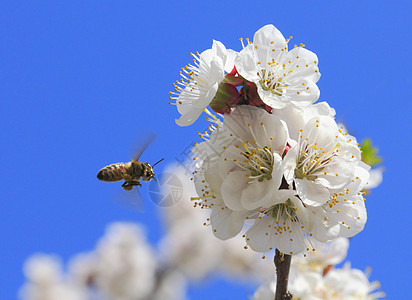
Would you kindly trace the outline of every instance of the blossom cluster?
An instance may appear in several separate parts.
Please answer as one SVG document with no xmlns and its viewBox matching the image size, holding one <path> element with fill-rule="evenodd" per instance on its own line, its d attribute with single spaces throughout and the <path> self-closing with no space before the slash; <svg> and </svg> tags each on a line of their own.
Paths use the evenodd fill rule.
<svg viewBox="0 0 412 300">
<path fill-rule="evenodd" d="M 287 39 L 272 25 L 266 25 L 256 32 L 252 41 L 242 42 L 243 49 L 239 52 L 226 48 L 221 42 L 213 41 L 212 48 L 200 53 L 193 54 L 193 64 L 186 65 L 180 72 L 182 79 L 176 82 L 170 98 L 174 101 L 181 116 L 176 122 L 182 126 L 192 125 L 204 110 L 211 124 L 208 131 L 199 135 L 204 141 L 192 147 L 197 165 L 193 178 L 197 195 L 192 197 L 196 206 L 210 210 L 209 222 L 216 237 L 223 240 L 231 238 L 243 232 L 247 246 L 256 251 L 265 253 L 276 248 L 286 255 L 314 251 L 314 240 L 325 242 L 342 237 L 352 237 L 363 229 L 366 221 L 365 190 L 369 190 L 368 183 L 370 166 L 362 161 L 362 153 L 356 138 L 347 133 L 343 126 L 338 126 L 335 120 L 335 110 L 325 102 L 314 103 L 319 99 L 320 93 L 316 84 L 320 77 L 317 56 L 300 44 L 289 50 L 288 45 L 292 37 Z M 212 113 L 207 106 L 217 114 Z"/>
</svg>

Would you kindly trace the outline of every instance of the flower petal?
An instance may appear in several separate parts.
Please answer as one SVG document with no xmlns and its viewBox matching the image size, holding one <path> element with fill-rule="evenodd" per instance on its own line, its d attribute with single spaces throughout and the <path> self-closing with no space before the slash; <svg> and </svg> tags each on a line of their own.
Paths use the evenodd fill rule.
<svg viewBox="0 0 412 300">
<path fill-rule="evenodd" d="M 286 220 L 279 225 L 274 218 L 267 216 L 255 220 L 254 225 L 246 232 L 246 240 L 249 246 L 254 250 L 260 252 L 267 252 L 277 248 L 280 252 L 288 254 L 299 253 L 307 246 L 304 240 L 304 235 L 298 222 L 293 222 L 289 220 Z"/>
<path fill-rule="evenodd" d="M 259 29 L 255 34 L 253 38 L 253 45 L 258 46 L 258 48 L 263 47 L 268 47 L 268 45 L 272 45 L 272 47 L 278 48 L 282 48 L 286 47 L 287 44 L 285 39 L 281 32 L 274 26 L 272 24 L 268 24 Z"/>
<path fill-rule="evenodd" d="M 258 62 L 258 58 L 253 46 L 254 45 L 248 45 L 241 51 L 239 53 L 235 59 L 235 65 L 237 70 L 240 75 L 249 81 L 256 82 L 260 79 L 258 75 L 260 68 Z"/>
<path fill-rule="evenodd" d="M 298 195 L 302 200 L 305 205 L 315 206 L 319 206 L 323 204 L 330 199 L 330 193 L 328 189 L 323 185 L 315 180 L 316 181 L 311 181 L 305 178 L 301 179 L 295 179 L 296 188 Z"/>
<path fill-rule="evenodd" d="M 240 233 L 243 227 L 245 217 L 245 213 L 240 213 L 229 209 L 222 206 L 214 206 L 212 209 L 211 216 L 213 232 L 216 237 L 222 240 L 225 240 L 233 237 Z"/>
<path fill-rule="evenodd" d="M 226 206 L 233 210 L 238 211 L 243 211 L 244 207 L 242 206 L 241 199 L 242 193 L 248 179 L 245 175 L 245 172 L 241 171 L 235 171 L 228 174 L 223 180 L 221 191 L 222 198 Z"/>
</svg>

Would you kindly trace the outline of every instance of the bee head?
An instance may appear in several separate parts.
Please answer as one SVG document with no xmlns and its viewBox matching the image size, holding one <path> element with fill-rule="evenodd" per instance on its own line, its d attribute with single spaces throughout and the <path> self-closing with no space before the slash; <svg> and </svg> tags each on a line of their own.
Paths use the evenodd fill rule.
<svg viewBox="0 0 412 300">
<path fill-rule="evenodd" d="M 148 163 L 143 163 L 143 166 L 144 168 L 142 177 L 143 181 L 149 181 L 154 178 L 155 175 L 152 166 Z"/>
<path fill-rule="evenodd" d="M 143 181 L 149 181 L 152 179 L 154 179 L 157 183 L 153 169 L 154 166 L 158 164 L 160 162 L 164 160 L 164 158 L 163 158 L 157 162 L 152 166 L 148 163 L 142 163 L 143 167 L 143 173 L 142 177 Z"/>
</svg>

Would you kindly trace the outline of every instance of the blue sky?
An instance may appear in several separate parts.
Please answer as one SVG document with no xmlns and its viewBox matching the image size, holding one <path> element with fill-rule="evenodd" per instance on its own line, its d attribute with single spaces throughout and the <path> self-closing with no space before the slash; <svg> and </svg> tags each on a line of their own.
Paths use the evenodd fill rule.
<svg viewBox="0 0 412 300">
<path fill-rule="evenodd" d="M 23 283 L 22 264 L 34 252 L 56 253 L 66 260 L 75 253 L 92 249 L 108 223 L 120 220 L 143 223 L 148 229 L 150 242 L 156 243 L 162 230 L 155 206 L 146 198 L 146 213 L 140 214 L 124 209 L 111 199 L 120 186 L 104 184 L 95 179 L 97 171 L 106 164 L 129 159 L 141 132 L 154 131 L 158 137 L 141 159 L 152 163 L 164 157 L 166 162 L 159 165 L 158 171 L 175 160 L 190 143 L 196 140 L 195 132 L 204 129 L 205 122 L 200 120 L 188 128 L 181 128 L 173 123 L 178 114 L 173 106 L 167 104 L 172 82 L 179 78 L 177 71 L 191 60 L 189 53 L 210 48 L 213 39 L 221 41 L 229 48 L 240 50 L 239 37 L 253 37 L 253 33 L 262 26 L 271 23 L 278 27 L 286 37 L 293 35 L 295 43 L 305 43 L 319 58 L 321 100 L 326 101 L 337 110 L 337 119 L 346 123 L 350 131 L 360 140 L 370 137 L 379 148 L 385 164 L 384 183 L 369 196 L 367 201 L 368 221 L 364 231 L 352 239 L 348 258 L 356 268 L 373 267 L 372 280 L 379 280 L 389 299 L 404 299 L 410 280 L 410 212 L 412 207 L 409 194 L 411 182 L 411 120 L 412 78 L 410 70 L 410 2 L 405 1 L 181 1 L 71 1 L 3 1 L 0 5 L 0 139 L 1 146 L 0 255 L 0 299 L 15 299 L 18 288 Z M 239 299 L 252 290 L 235 283 L 215 280 L 206 285 L 190 288 L 191 299 Z M 146 197 L 146 186 L 141 192 Z"/>
</svg>

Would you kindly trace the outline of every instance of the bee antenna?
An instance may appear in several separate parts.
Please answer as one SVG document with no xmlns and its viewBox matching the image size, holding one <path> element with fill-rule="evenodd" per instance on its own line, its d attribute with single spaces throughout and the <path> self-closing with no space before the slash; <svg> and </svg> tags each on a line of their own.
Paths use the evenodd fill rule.
<svg viewBox="0 0 412 300">
<path fill-rule="evenodd" d="M 159 163 L 165 159 L 163 158 L 161 159 L 152 166 L 152 168 Z"/>
<path fill-rule="evenodd" d="M 154 177 L 152 178 L 158 183 L 157 179 Z"/>
</svg>

